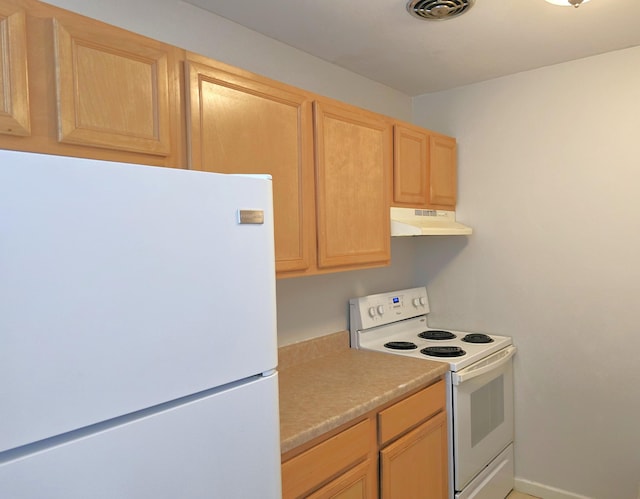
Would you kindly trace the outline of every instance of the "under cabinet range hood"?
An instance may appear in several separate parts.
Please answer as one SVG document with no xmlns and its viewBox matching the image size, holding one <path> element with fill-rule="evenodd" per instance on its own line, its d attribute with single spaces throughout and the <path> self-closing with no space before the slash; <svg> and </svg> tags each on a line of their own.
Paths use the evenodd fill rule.
<svg viewBox="0 0 640 499">
<path fill-rule="evenodd" d="M 472 229 L 460 223 L 456 222 L 455 211 L 431 210 L 408 208 L 391 207 L 391 236 L 409 236 L 432 235 L 467 235 L 472 233 Z"/>
</svg>

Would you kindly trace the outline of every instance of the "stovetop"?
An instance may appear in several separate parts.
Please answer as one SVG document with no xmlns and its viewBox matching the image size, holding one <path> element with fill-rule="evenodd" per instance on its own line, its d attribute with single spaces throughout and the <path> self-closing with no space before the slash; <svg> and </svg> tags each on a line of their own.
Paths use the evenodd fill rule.
<svg viewBox="0 0 640 499">
<path fill-rule="evenodd" d="M 468 332 L 429 327 L 427 321 L 429 306 L 425 288 L 414 288 L 406 290 L 369 296 L 350 300 L 350 327 L 352 348 L 357 348 L 449 363 L 450 371 L 458 371 L 512 344 L 510 337 L 474 332 Z M 428 336 L 429 331 L 445 339 L 427 339 L 420 336 Z M 446 356 L 434 356 L 430 350 L 434 348 L 441 351 Z M 481 343 L 464 341 L 465 337 L 471 340 L 490 341 Z M 396 343 L 401 349 L 390 348 L 390 343 Z"/>
<path fill-rule="evenodd" d="M 445 330 L 455 335 L 454 339 L 436 340 L 431 340 L 418 337 L 421 332 L 437 329 L 426 326 L 426 317 L 417 317 L 398 323 L 392 329 L 387 326 L 366 331 L 357 332 L 355 345 L 352 337 L 352 347 L 435 361 L 447 362 L 451 371 L 458 371 L 512 344 L 511 337 L 488 335 L 493 341 L 486 343 L 470 343 L 462 340 L 467 334 L 478 334 L 453 330 Z M 430 347 L 455 347 L 464 351 L 464 355 L 452 357 L 439 357 L 422 353 L 423 349 Z M 396 350 L 383 346 L 391 342 L 406 342 L 416 345 L 416 348 L 404 350 Z"/>
</svg>

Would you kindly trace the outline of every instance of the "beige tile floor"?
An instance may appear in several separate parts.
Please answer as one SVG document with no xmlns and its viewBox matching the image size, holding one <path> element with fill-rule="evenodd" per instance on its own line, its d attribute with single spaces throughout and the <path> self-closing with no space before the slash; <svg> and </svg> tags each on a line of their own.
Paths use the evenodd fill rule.
<svg viewBox="0 0 640 499">
<path fill-rule="evenodd" d="M 533 496 L 523 493 L 516 491 L 514 491 L 509 494 L 506 499 L 538 499 Z"/>
</svg>

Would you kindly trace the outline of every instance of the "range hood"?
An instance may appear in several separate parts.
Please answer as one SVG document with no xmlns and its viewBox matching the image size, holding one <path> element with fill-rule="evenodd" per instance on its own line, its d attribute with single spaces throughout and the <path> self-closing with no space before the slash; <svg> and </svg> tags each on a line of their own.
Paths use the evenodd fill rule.
<svg viewBox="0 0 640 499">
<path fill-rule="evenodd" d="M 472 229 L 460 223 L 456 222 L 455 211 L 431 210 L 408 208 L 391 207 L 391 236 L 409 236 L 432 235 L 467 235 L 472 233 Z"/>
</svg>

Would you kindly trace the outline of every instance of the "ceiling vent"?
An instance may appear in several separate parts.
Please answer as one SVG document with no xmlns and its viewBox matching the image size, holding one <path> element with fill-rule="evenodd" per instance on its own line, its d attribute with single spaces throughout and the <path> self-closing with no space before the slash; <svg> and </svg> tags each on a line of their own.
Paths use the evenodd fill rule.
<svg viewBox="0 0 640 499">
<path fill-rule="evenodd" d="M 475 0 L 411 0 L 407 5 L 407 9 L 411 15 L 426 20 L 446 20 L 461 15 L 474 5 Z"/>
</svg>

